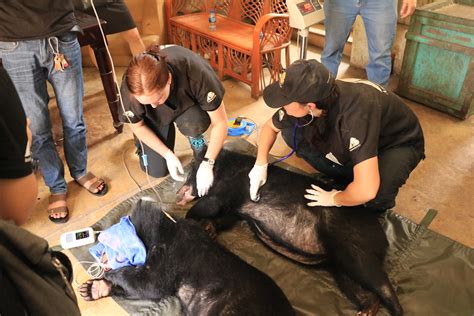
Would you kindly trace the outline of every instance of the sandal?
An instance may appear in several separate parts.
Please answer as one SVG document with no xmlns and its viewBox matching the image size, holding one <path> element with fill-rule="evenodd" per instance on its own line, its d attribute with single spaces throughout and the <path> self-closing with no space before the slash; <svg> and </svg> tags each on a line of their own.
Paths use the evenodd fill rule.
<svg viewBox="0 0 474 316">
<path fill-rule="evenodd" d="M 51 209 L 48 205 L 48 219 L 54 223 L 64 223 L 68 221 L 69 217 L 69 211 L 66 204 L 66 193 L 63 194 L 51 194 L 50 198 L 49 199 L 49 205 L 55 204 L 59 204 L 61 205 L 55 207 L 51 207 Z M 53 217 L 53 214 L 58 214 L 62 215 L 65 214 L 65 216 L 61 217 Z"/>
<path fill-rule="evenodd" d="M 96 177 L 95 175 L 90 172 L 89 171 L 86 175 L 78 179 L 75 179 L 75 181 L 89 192 L 94 195 L 98 196 L 102 196 L 106 194 L 108 190 L 108 187 L 104 180 Z M 98 188 L 103 187 L 100 189 Z"/>
</svg>

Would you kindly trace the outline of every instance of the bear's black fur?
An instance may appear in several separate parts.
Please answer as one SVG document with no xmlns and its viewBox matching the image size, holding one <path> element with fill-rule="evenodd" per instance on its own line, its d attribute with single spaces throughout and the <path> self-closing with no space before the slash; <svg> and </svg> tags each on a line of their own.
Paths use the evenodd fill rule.
<svg viewBox="0 0 474 316">
<path fill-rule="evenodd" d="M 332 273 L 340 289 L 357 307 L 365 315 L 377 314 L 379 298 L 393 315 L 402 315 L 403 312 L 393 287 L 383 267 L 384 259 L 388 243 L 378 218 L 379 214 L 361 207 L 307 207 L 305 197 L 305 190 L 312 184 L 319 185 L 327 190 L 331 189 L 310 177 L 285 170 L 275 166 L 269 166 L 267 183 L 260 190 L 261 200 L 256 204 L 249 199 L 249 181 L 248 174 L 255 162 L 255 157 L 222 150 L 216 161 L 214 169 L 214 183 L 208 194 L 196 202 L 188 212 L 186 217 L 204 221 L 207 230 L 213 232 L 228 228 L 238 220 L 244 217 L 259 238 L 270 248 L 298 262 L 306 264 L 317 264 L 324 261 Z M 201 161 L 196 161 L 184 186 L 178 193 L 178 203 L 187 201 L 196 196 L 195 183 L 196 170 Z"/>
<path fill-rule="evenodd" d="M 119 295 L 131 298 L 147 299 L 157 301 L 170 296 L 177 296 L 181 303 L 183 315 L 295 315 L 292 307 L 284 294 L 271 278 L 245 262 L 212 240 L 194 220 L 179 220 L 175 224 L 163 214 L 156 203 L 140 200 L 133 210 L 130 218 L 135 227 L 138 236 L 143 242 L 147 250 L 147 257 L 144 266 L 126 267 L 106 272 L 102 285 L 109 288 L 105 295 Z M 95 298 L 91 293 L 93 282 L 101 282 L 96 280 L 84 283 L 79 290 L 84 299 L 98 299 L 105 294 L 100 292 Z"/>
</svg>

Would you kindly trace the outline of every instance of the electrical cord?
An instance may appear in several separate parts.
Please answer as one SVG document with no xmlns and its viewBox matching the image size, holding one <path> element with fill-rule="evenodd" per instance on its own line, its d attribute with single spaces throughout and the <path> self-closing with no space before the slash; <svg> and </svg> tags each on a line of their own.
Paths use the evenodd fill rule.
<svg viewBox="0 0 474 316">
<path fill-rule="evenodd" d="M 125 155 L 126 153 L 130 148 L 125 148 L 122 152 L 122 162 L 124 166 L 125 170 L 126 168 L 127 173 L 130 178 L 135 184 L 139 190 L 140 191 L 142 191 L 142 189 L 141 187 L 131 174 L 131 173 L 126 163 Z"/>
<path fill-rule="evenodd" d="M 90 264 L 90 265 L 86 270 L 87 275 L 88 275 L 93 279 L 99 279 L 103 277 L 107 268 L 108 268 L 106 265 L 101 263 L 89 261 L 78 261 L 74 263 L 73 267 L 73 271 L 78 271 L 75 266 L 78 264 L 84 265 L 85 264 Z M 75 273 L 73 280 L 74 286 L 78 286 L 86 281 L 79 283 L 78 281 L 79 273 Z"/>
<path fill-rule="evenodd" d="M 104 32 L 93 0 L 91 0 L 91 6 L 94 12 L 105 46 L 111 65 L 113 78 L 116 89 L 119 102 L 122 108 L 123 113 L 127 112 L 126 111 L 123 102 L 123 100 L 115 71 L 115 67 L 112 56 L 110 52 Z M 151 188 L 157 197 L 157 204 L 159 201 L 161 211 L 172 221 L 176 224 L 176 220 L 165 210 L 163 202 L 160 195 L 153 186 L 150 179 L 148 171 L 148 166 L 147 157 L 144 153 L 144 147 L 142 141 L 137 137 L 141 148 L 143 164 L 144 164 L 147 180 Z M 129 117 L 125 115 L 128 121 L 134 135 L 136 135 L 134 126 Z"/>
</svg>

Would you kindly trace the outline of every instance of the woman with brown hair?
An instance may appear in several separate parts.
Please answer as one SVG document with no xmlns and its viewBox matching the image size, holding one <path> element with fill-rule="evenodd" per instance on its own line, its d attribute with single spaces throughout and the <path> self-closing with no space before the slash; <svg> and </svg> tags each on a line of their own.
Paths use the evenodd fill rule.
<svg viewBox="0 0 474 316">
<path fill-rule="evenodd" d="M 157 46 L 151 46 L 147 51 L 134 57 L 123 77 L 121 89 L 125 112 L 120 116 L 123 123 L 132 123 L 135 136 L 143 142 L 143 147 L 137 143 L 142 170 L 147 171 L 152 177 L 162 177 L 169 172 L 172 178 L 179 181 L 183 180 L 183 168 L 180 161 L 173 152 L 175 137 L 174 122 L 182 134 L 187 137 L 193 150 L 194 156 L 206 149 L 204 159 L 199 168 L 197 175 L 198 196 L 203 196 L 207 193 L 213 182 L 213 169 L 214 161 L 221 149 L 227 134 L 227 117 L 223 101 L 224 89 L 220 81 L 208 62 L 193 52 L 180 46 L 168 46 L 162 49 Z M 203 133 L 210 128 L 209 144 L 206 148 Z"/>
</svg>

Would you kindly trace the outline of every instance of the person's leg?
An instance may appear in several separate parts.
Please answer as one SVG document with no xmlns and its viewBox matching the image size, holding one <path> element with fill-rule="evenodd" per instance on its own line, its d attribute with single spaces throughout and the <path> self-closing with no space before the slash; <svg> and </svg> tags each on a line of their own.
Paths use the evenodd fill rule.
<svg viewBox="0 0 474 316">
<path fill-rule="evenodd" d="M 104 32 L 106 35 L 115 34 L 119 34 L 127 43 L 133 56 L 145 51 L 146 48 L 142 40 L 136 25 L 130 12 L 126 4 L 123 0 L 117 0 L 95 8 L 99 17 L 108 22 L 103 27 Z M 95 57 L 91 49 L 89 50 L 89 54 L 94 64 L 96 65 Z M 90 9 L 85 12 L 91 15 L 95 15 L 94 10 Z"/>
<path fill-rule="evenodd" d="M 358 15 L 360 7 L 360 0 L 327 0 L 324 4 L 325 19 L 324 23 L 325 27 L 325 43 L 323 51 L 321 55 L 321 61 L 335 77 L 337 75 L 338 69 L 342 56 L 344 46 L 348 38 L 357 15 Z"/>
<path fill-rule="evenodd" d="M 397 20 L 397 2 L 393 0 L 363 0 L 363 4 L 361 8 L 361 15 L 363 19 L 368 42 L 369 62 L 366 68 L 367 74 L 369 80 L 387 87 L 390 75 L 392 63 L 391 56 L 391 51 L 396 32 Z"/>
<path fill-rule="evenodd" d="M 51 57 L 48 52 L 49 50 L 47 40 L 38 40 L 15 42 L 0 42 L 0 56 L 3 61 L 3 65 L 10 75 L 24 107 L 26 115 L 30 121 L 30 127 L 33 135 L 32 148 L 33 159 L 37 160 L 45 182 L 52 194 L 63 194 L 67 192 L 67 187 L 64 177 L 64 168 L 55 146 L 51 130 L 51 125 L 48 107 L 49 98 L 46 85 L 46 78 L 44 70 L 44 65 Z"/>
<path fill-rule="evenodd" d="M 55 146 L 52 134 L 48 107 L 49 97 L 47 91 L 45 69 L 52 58 L 49 54 L 47 40 L 40 40 L 24 41 L 13 43 L 0 43 L 0 56 L 3 60 L 3 64 L 9 73 L 22 102 L 26 115 L 30 120 L 30 128 L 32 132 L 32 158 L 37 161 L 45 182 L 51 192 L 48 208 L 48 216 L 51 221 L 58 223 L 62 223 L 68 220 L 69 214 L 66 202 L 67 185 L 64 178 L 64 167 Z"/>
<path fill-rule="evenodd" d="M 402 147 L 389 149 L 379 153 L 378 159 L 380 179 L 380 188 L 375 198 L 364 205 L 367 207 L 378 211 L 382 211 L 395 207 L 395 200 L 400 187 L 404 185 L 410 174 L 418 164 L 423 157 L 422 153 L 418 150 L 411 146 L 409 147 Z"/>
<path fill-rule="evenodd" d="M 141 169 L 146 172 L 151 176 L 155 178 L 159 178 L 167 175 L 168 171 L 166 161 L 162 156 L 157 153 L 152 149 L 142 142 L 142 145 L 135 136 L 135 142 L 137 149 L 137 153 L 139 157 Z M 175 128 L 173 124 L 163 127 L 155 131 L 156 135 L 160 138 L 162 142 L 166 144 L 168 148 L 173 149 L 175 142 Z M 142 152 L 144 152 L 147 158 L 143 158 Z M 146 159 L 147 165 L 145 169 L 145 164 L 144 159 Z"/>
<path fill-rule="evenodd" d="M 53 87 L 55 93 L 60 114 L 62 120 L 64 139 L 64 148 L 65 158 L 69 168 L 71 176 L 76 180 L 86 174 L 87 162 L 86 129 L 83 117 L 83 107 L 82 103 L 83 95 L 83 87 L 82 68 L 80 47 L 75 33 L 68 32 L 60 36 L 49 38 L 53 44 L 57 39 L 59 46 L 59 50 L 68 61 L 68 67 L 61 71 L 55 70 L 53 61 L 48 65 L 49 71 L 49 80 Z M 48 47 L 51 57 L 53 54 L 50 47 Z"/>
<path fill-rule="evenodd" d="M 209 128 L 211 122 L 209 116 L 206 111 L 203 110 L 197 105 L 190 108 L 176 118 L 175 122 L 180 132 L 188 138 L 190 144 L 193 151 L 193 156 L 196 158 L 206 147 L 206 142 L 202 134 Z"/>
<path fill-rule="evenodd" d="M 126 41 L 130 49 L 132 56 L 134 56 L 145 51 L 146 49 L 145 45 L 142 40 L 138 30 L 135 26 L 135 28 L 118 33 L 126 40 Z M 88 47 L 88 51 L 89 57 L 96 68 L 98 68 L 97 62 L 95 56 L 93 49 L 89 46 Z"/>
<path fill-rule="evenodd" d="M 342 166 L 335 163 L 324 157 L 324 155 L 311 146 L 304 137 L 304 128 L 292 128 L 283 129 L 281 133 L 284 140 L 289 147 L 293 149 L 296 147 L 296 155 L 309 163 L 313 167 L 323 174 L 344 182 L 352 181 L 353 175 L 352 166 Z"/>
<path fill-rule="evenodd" d="M 131 52 L 133 56 L 134 56 L 145 51 L 145 45 L 142 40 L 138 30 L 135 26 L 135 28 L 121 32 L 120 34 L 127 42 L 129 46 Z"/>
</svg>

